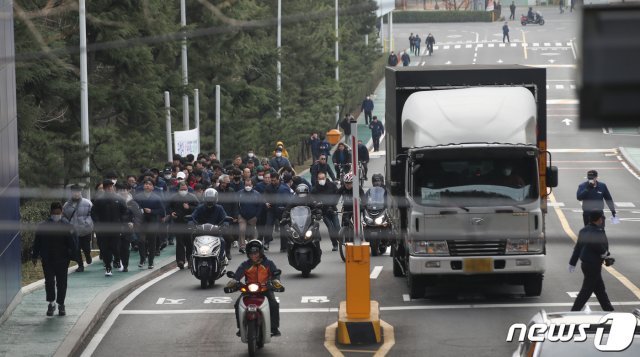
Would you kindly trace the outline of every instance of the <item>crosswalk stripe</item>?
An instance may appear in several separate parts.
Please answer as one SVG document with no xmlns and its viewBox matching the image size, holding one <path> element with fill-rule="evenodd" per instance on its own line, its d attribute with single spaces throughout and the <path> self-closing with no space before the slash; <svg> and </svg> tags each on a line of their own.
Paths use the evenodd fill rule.
<svg viewBox="0 0 640 357">
<path fill-rule="evenodd" d="M 500 44 L 499 43 L 499 47 L 505 47 L 506 44 L 504 43 Z"/>
<path fill-rule="evenodd" d="M 564 85 L 559 84 L 559 85 L 554 86 L 557 88 L 555 89 L 564 89 Z"/>
<path fill-rule="evenodd" d="M 439 46 L 435 46 L 434 44 L 433 49 L 436 50 L 440 47 Z"/>
<path fill-rule="evenodd" d="M 465 48 L 470 48 L 473 46 L 471 44 L 467 44 L 466 46 L 465 44 Z"/>
<path fill-rule="evenodd" d="M 493 45 L 495 44 L 492 43 L 488 44 L 489 49 L 490 48 L 493 48 L 495 46 Z"/>
<path fill-rule="evenodd" d="M 562 43 L 558 42 L 557 41 L 555 45 L 559 47 L 562 46 Z"/>
<path fill-rule="evenodd" d="M 539 43 L 533 43 L 533 47 L 538 47 L 539 45 Z"/>
<path fill-rule="evenodd" d="M 481 44 L 481 43 L 477 45 L 477 48 L 483 48 L 484 46 L 484 44 Z"/>
<path fill-rule="evenodd" d="M 449 45 L 445 45 L 444 47 L 443 45 L 443 49 L 445 49 L 445 50 L 450 48 L 450 46 Z"/>
<path fill-rule="evenodd" d="M 544 43 L 545 48 L 546 47 L 550 47 L 552 45 L 549 43 Z"/>
<path fill-rule="evenodd" d="M 564 203 L 560 202 L 549 202 L 546 204 L 550 207 L 564 207 L 565 205 Z"/>
<path fill-rule="evenodd" d="M 518 45 L 515 43 L 511 43 L 510 45 L 511 47 L 515 47 Z"/>
<path fill-rule="evenodd" d="M 528 44 L 526 43 L 522 43 L 522 47 L 528 47 Z"/>
<path fill-rule="evenodd" d="M 461 48 L 461 45 L 455 45 L 454 48 L 457 49 Z"/>
</svg>

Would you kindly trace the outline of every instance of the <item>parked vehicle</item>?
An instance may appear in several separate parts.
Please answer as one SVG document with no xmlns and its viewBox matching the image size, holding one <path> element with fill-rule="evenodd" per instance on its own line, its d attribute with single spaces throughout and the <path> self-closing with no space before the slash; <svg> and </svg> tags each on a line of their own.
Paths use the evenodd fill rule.
<svg viewBox="0 0 640 357">
<path fill-rule="evenodd" d="M 240 290 L 242 294 L 238 305 L 240 332 L 241 341 L 248 344 L 249 357 L 255 356 L 257 349 L 263 348 L 264 344 L 271 342 L 271 323 L 269 305 L 268 299 L 263 295 L 270 290 L 276 292 L 284 292 L 285 288 L 282 286 L 277 287 L 273 286 L 272 282 L 268 280 L 267 284 L 261 285 L 253 283 L 251 284 L 244 284 L 240 283 L 234 288 L 224 287 L 224 293 L 233 293 Z M 281 273 L 280 269 L 273 272 L 273 278 L 277 279 Z M 233 279 L 235 274 L 228 271 L 227 276 Z"/>
<path fill-rule="evenodd" d="M 521 24 L 522 26 L 526 26 L 528 24 L 536 24 L 541 25 L 541 26 L 545 24 L 545 21 L 542 15 L 536 12 L 534 20 L 533 18 L 533 20 L 529 18 L 524 14 L 521 15 Z"/>
<path fill-rule="evenodd" d="M 541 294 L 546 255 L 545 219 L 550 188 L 557 186 L 557 168 L 550 165 L 551 155 L 547 150 L 546 127 L 546 69 L 516 65 L 490 65 L 478 66 L 462 66 L 386 68 L 386 181 L 390 186 L 389 215 L 396 238 L 392 247 L 394 276 L 406 275 L 410 298 L 422 298 L 426 287 L 442 281 L 477 279 L 523 285 L 526 296 L 537 296 Z"/>
<path fill-rule="evenodd" d="M 365 240 L 370 243 L 371 255 L 376 256 L 384 254 L 390 244 L 390 239 L 392 231 L 386 208 L 386 191 L 381 187 L 373 187 L 369 190 L 363 215 L 363 232 Z"/>
<path fill-rule="evenodd" d="M 307 206 L 294 206 L 290 212 L 290 217 L 284 228 L 288 239 L 287 246 L 287 252 L 289 264 L 297 270 L 302 272 L 303 277 L 308 277 L 311 271 L 320 263 L 321 259 L 322 251 L 320 247 L 320 240 L 319 223 L 322 219 L 322 212 L 314 212 Z"/>
<path fill-rule="evenodd" d="M 192 226 L 194 240 L 191 261 L 189 265 L 191 273 L 200 280 L 202 289 L 214 285 L 215 281 L 219 279 L 225 275 L 228 262 L 225 252 L 221 251 L 222 244 L 223 240 L 222 236 L 224 228 L 209 223 L 201 225 Z"/>
</svg>

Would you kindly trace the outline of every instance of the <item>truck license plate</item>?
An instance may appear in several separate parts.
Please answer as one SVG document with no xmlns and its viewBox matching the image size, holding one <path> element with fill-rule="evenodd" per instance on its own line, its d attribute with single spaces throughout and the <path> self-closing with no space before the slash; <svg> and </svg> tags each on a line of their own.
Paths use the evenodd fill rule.
<svg viewBox="0 0 640 357">
<path fill-rule="evenodd" d="M 463 271 L 466 273 L 476 273 L 493 272 L 493 260 L 490 258 L 469 258 L 464 260 L 463 267 Z"/>
</svg>

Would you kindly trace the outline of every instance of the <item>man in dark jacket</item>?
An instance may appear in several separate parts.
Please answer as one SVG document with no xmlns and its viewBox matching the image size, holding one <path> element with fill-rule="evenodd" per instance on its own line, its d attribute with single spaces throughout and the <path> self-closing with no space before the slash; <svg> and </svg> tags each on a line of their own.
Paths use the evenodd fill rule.
<svg viewBox="0 0 640 357">
<path fill-rule="evenodd" d="M 403 66 L 409 66 L 411 59 L 410 60 L 410 55 L 405 51 L 403 51 L 401 56 L 401 60 L 403 64 Z"/>
<path fill-rule="evenodd" d="M 251 179 L 245 179 L 244 183 L 245 187 L 243 191 L 237 193 L 238 197 L 238 212 L 239 234 L 239 241 L 240 249 L 245 249 L 246 243 L 245 237 L 247 234 L 247 228 L 249 227 L 249 240 L 257 239 L 256 227 L 258 218 L 262 213 L 264 206 L 264 201 L 262 198 L 260 193 L 253 188 L 253 184 Z"/>
<path fill-rule="evenodd" d="M 317 161 L 319 156 L 320 156 L 320 151 L 319 147 L 320 143 L 320 140 L 318 136 L 318 133 L 314 131 L 308 140 L 308 142 L 312 155 L 312 160 L 313 162 Z"/>
<path fill-rule="evenodd" d="M 615 205 L 611 195 L 606 184 L 602 182 L 598 181 L 598 174 L 596 170 L 589 170 L 587 173 L 587 181 L 580 184 L 577 190 L 577 200 L 582 201 L 583 217 L 583 222 L 585 226 L 589 223 L 589 215 L 591 211 L 602 211 L 604 208 L 604 202 L 606 202 L 614 218 L 616 215 Z"/>
<path fill-rule="evenodd" d="M 345 114 L 345 117 L 340 121 L 339 125 L 342 130 L 343 130 L 344 134 L 344 139 L 345 143 L 349 143 L 350 142 L 351 130 L 351 118 L 349 114 Z"/>
<path fill-rule="evenodd" d="M 362 163 L 363 171 L 365 171 L 360 174 L 364 175 L 364 180 L 367 180 L 368 167 L 368 163 L 370 159 L 369 156 L 369 152 L 367 147 L 363 144 L 362 140 L 358 140 L 358 161 Z"/>
<path fill-rule="evenodd" d="M 148 257 L 148 269 L 154 269 L 153 262 L 156 255 L 160 255 L 157 249 L 157 242 L 160 231 L 160 225 L 165 216 L 165 207 L 160 196 L 154 192 L 154 184 L 152 180 L 148 179 L 143 182 L 143 192 L 137 194 L 134 198 L 143 211 L 144 224 L 141 228 L 141 233 L 139 243 L 139 247 L 140 261 L 138 265 L 141 269 Z"/>
<path fill-rule="evenodd" d="M 352 162 L 351 161 L 352 157 L 351 152 L 348 148 L 344 143 L 339 143 L 337 148 L 334 152 L 333 157 L 333 161 L 334 167 L 336 171 L 336 176 L 339 178 L 346 173 L 351 171 L 351 166 Z"/>
<path fill-rule="evenodd" d="M 38 225 L 36 230 L 34 243 L 31 255 L 34 266 L 40 256 L 45 279 L 46 301 L 49 303 L 46 315 L 51 317 L 56 309 L 55 302 L 57 302 L 58 306 L 59 315 L 63 317 L 66 313 L 65 306 L 65 301 L 67 285 L 67 272 L 70 261 L 76 249 L 74 239 L 75 233 L 72 225 L 67 220 L 62 218 L 62 205 L 58 202 L 53 202 L 50 207 L 50 218 Z"/>
<path fill-rule="evenodd" d="M 115 269 L 120 269 L 120 240 L 127 213 L 126 203 L 120 196 L 115 193 L 114 184 L 111 180 L 106 179 L 103 182 L 105 193 L 95 201 L 92 211 L 92 218 L 94 222 L 97 236 L 99 241 L 100 254 L 105 266 L 105 276 L 112 276 L 112 262 Z"/>
<path fill-rule="evenodd" d="M 379 151 L 379 145 L 382 134 L 384 134 L 384 128 L 383 124 L 379 121 L 378 120 L 377 116 L 373 116 L 373 120 L 369 126 L 371 130 L 372 137 L 374 150 L 375 152 Z"/>
<path fill-rule="evenodd" d="M 132 243 L 137 247 L 140 228 L 144 222 L 142 210 L 137 202 L 133 198 L 130 192 L 133 189 L 129 186 L 116 184 L 116 188 L 120 196 L 125 200 L 127 208 L 127 214 L 124 222 L 126 226 L 122 235 L 121 234 L 120 249 L 120 255 L 122 263 L 122 272 L 128 272 L 128 268 L 130 255 L 130 246 Z"/>
<path fill-rule="evenodd" d="M 372 119 L 372 112 L 374 108 L 374 104 L 370 97 L 371 96 L 366 95 L 368 96 L 363 101 L 361 107 L 361 112 L 363 111 L 365 115 L 365 123 L 367 126 Z"/>
<path fill-rule="evenodd" d="M 395 67 L 398 63 L 398 57 L 392 50 L 388 58 L 388 66 L 390 66 Z"/>
<path fill-rule="evenodd" d="M 317 184 L 312 187 L 311 195 L 315 201 L 321 203 L 323 221 L 327 227 L 333 247 L 332 251 L 337 251 L 338 247 L 338 239 L 340 227 L 340 224 L 336 206 L 340 198 L 340 197 L 337 193 L 338 188 L 335 184 L 327 179 L 327 174 L 322 171 L 317 174 Z"/>
<path fill-rule="evenodd" d="M 324 154 L 327 158 L 330 157 L 331 151 L 331 145 L 326 139 L 325 135 L 323 134 L 321 135 L 320 136 L 320 141 L 319 146 L 320 154 Z"/>
<path fill-rule="evenodd" d="M 191 238 L 191 234 L 187 230 L 187 225 L 189 217 L 198 205 L 198 198 L 193 194 L 188 192 L 188 185 L 184 181 L 179 184 L 179 189 L 177 193 L 172 196 L 169 201 L 169 210 L 171 217 L 173 230 L 175 231 L 177 243 L 176 248 L 176 261 L 179 268 L 184 270 L 185 262 L 191 262 L 191 255 L 193 247 Z"/>
<path fill-rule="evenodd" d="M 589 224 L 580 230 L 578 240 L 574 248 L 569 264 L 569 272 L 574 272 L 578 259 L 582 262 L 581 266 L 584 276 L 583 284 L 571 310 L 572 311 L 580 311 L 594 292 L 601 306 L 604 311 L 613 311 L 613 308 L 606 292 L 604 283 L 601 275 L 602 265 L 605 258 L 609 255 L 608 246 L 608 241 L 604 230 L 602 226 L 604 221 L 604 215 L 602 211 L 591 211 L 589 214 Z"/>
<path fill-rule="evenodd" d="M 327 162 L 327 158 L 324 154 L 319 156 L 319 160 L 312 165 L 310 169 L 311 183 L 312 187 L 315 187 L 317 184 L 317 177 L 320 172 L 324 172 L 330 176 L 333 181 L 335 181 L 336 177 L 333 172 L 330 166 Z"/>
</svg>

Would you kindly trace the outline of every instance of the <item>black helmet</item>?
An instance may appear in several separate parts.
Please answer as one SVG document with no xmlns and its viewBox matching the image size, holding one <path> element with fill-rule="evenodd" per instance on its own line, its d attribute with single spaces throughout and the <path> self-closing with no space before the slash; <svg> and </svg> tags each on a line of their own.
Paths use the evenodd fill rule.
<svg viewBox="0 0 640 357">
<path fill-rule="evenodd" d="M 305 184 L 301 183 L 303 184 L 299 184 L 296 188 L 296 195 L 300 197 L 305 197 L 309 192 L 309 187 Z"/>
<path fill-rule="evenodd" d="M 375 186 L 383 186 L 384 184 L 384 177 L 381 175 L 383 174 L 374 174 L 372 177 L 372 185 Z"/>
<path fill-rule="evenodd" d="M 247 257 L 250 257 L 250 254 L 253 253 L 258 252 L 262 257 L 264 254 L 264 248 L 262 242 L 259 240 L 252 240 L 246 244 L 246 251 Z"/>
</svg>

